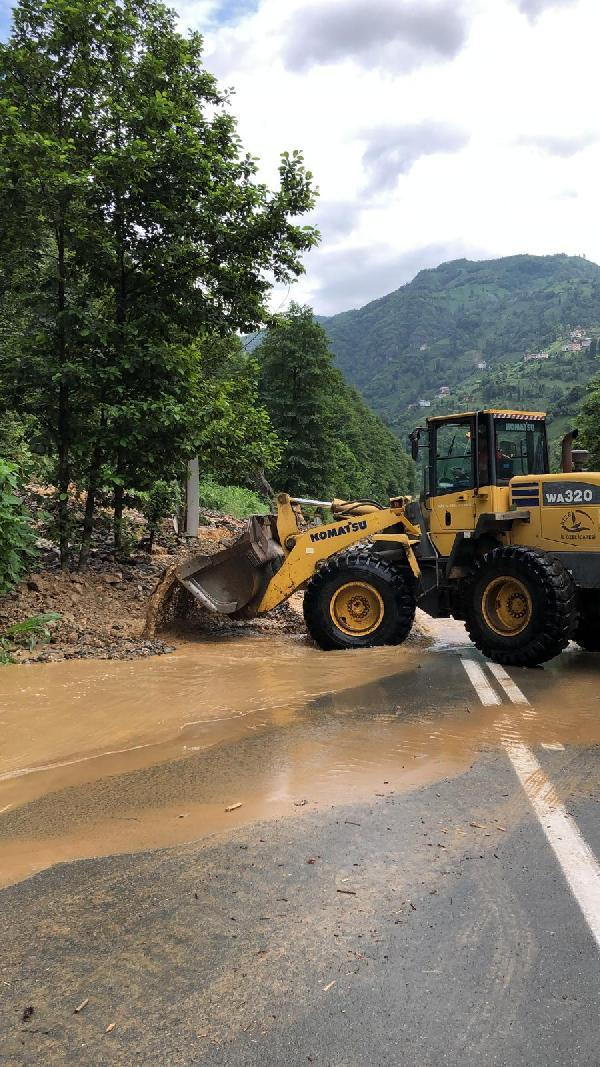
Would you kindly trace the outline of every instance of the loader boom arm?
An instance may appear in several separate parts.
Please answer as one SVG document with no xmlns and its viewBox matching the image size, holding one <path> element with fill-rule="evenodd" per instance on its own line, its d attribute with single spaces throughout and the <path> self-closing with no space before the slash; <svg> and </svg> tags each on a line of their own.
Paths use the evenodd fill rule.
<svg viewBox="0 0 600 1067">
<path fill-rule="evenodd" d="M 285 555 L 284 562 L 270 581 L 257 608 L 259 615 L 279 605 L 311 578 L 319 562 L 359 542 L 378 534 L 390 527 L 401 525 L 404 531 L 403 542 L 412 570 L 417 566 L 411 546 L 412 542 L 418 540 L 421 532 L 407 519 L 403 507 L 393 508 L 362 507 L 355 513 L 326 524 L 300 531 L 298 524 L 298 517 L 291 498 L 286 494 L 279 494 L 277 498 L 277 532 Z"/>
</svg>

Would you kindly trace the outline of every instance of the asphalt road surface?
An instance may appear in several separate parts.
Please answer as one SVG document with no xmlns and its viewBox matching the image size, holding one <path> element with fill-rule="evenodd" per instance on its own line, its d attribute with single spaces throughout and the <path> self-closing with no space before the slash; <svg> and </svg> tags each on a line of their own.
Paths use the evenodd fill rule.
<svg viewBox="0 0 600 1067">
<path fill-rule="evenodd" d="M 291 810 L 168 848 L 60 863 L 2 890 L 0 915 L 0 1064 L 102 1064 L 356 1067 L 450 1065 L 600 1065 L 599 977 L 600 949 L 599 697 L 600 658 L 572 650 L 542 670 L 504 672 L 458 644 L 413 654 L 398 673 L 306 701 L 291 721 L 227 740 L 205 751 L 75 783 L 30 799 L 0 815 L 7 857 L 20 841 L 97 833 L 99 812 L 153 812 L 187 797 L 192 808 L 238 794 L 243 805 L 259 795 L 262 779 L 284 778 L 293 752 L 295 798 Z M 368 755 L 368 774 L 355 755 L 362 748 Z M 343 781 L 332 794 L 331 779 Z"/>
</svg>

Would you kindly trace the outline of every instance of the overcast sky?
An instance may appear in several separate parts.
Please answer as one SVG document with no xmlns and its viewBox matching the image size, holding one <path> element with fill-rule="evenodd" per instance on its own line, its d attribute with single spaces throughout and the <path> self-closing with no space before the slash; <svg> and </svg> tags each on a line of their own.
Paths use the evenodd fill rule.
<svg viewBox="0 0 600 1067">
<path fill-rule="evenodd" d="M 327 314 L 361 305 L 400 286 L 423 267 L 461 256 L 480 258 L 524 252 L 584 254 L 600 262 L 599 192 L 600 184 L 600 0 L 174 0 L 183 25 L 205 33 L 206 65 L 236 92 L 232 102 L 245 146 L 260 159 L 265 178 L 274 182 L 279 152 L 300 147 L 322 193 L 314 219 L 323 232 L 321 247 L 306 257 L 307 273 L 289 294 L 277 293 L 276 307 L 292 296 Z M 0 25 L 10 6 L 0 0 Z"/>
</svg>

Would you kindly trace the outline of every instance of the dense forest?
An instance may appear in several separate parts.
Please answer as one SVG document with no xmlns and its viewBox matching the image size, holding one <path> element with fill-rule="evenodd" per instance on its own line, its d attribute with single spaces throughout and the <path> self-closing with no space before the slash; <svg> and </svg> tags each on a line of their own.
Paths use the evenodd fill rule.
<svg viewBox="0 0 600 1067">
<path fill-rule="evenodd" d="M 290 311 L 267 330 L 256 352 L 261 369 L 261 393 L 275 429 L 283 443 L 281 459 L 274 472 L 278 486 L 295 493 L 344 497 L 374 497 L 381 501 L 411 489 L 413 480 L 412 464 L 398 439 L 368 407 L 356 389 L 348 385 L 339 369 L 333 365 L 333 358 L 326 333 L 313 317 L 311 310 L 292 304 Z"/>
</svg>

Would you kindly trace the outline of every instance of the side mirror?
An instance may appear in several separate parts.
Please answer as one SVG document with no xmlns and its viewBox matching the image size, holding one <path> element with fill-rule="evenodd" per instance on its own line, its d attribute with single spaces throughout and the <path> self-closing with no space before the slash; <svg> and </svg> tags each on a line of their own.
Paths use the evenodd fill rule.
<svg viewBox="0 0 600 1067">
<path fill-rule="evenodd" d="M 419 442 L 422 428 L 416 427 L 409 435 L 410 448 L 413 461 L 417 461 L 419 454 Z"/>
</svg>

